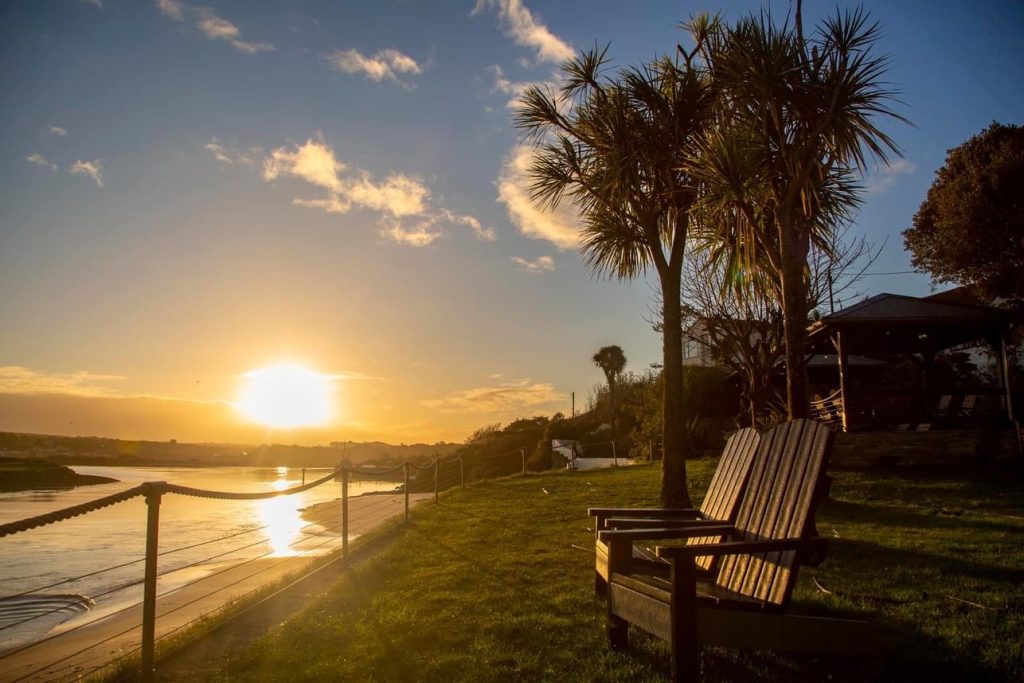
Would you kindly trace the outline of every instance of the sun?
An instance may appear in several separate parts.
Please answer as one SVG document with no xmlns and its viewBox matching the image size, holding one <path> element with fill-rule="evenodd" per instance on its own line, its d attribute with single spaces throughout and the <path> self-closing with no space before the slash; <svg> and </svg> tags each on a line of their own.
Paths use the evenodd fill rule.
<svg viewBox="0 0 1024 683">
<path fill-rule="evenodd" d="M 334 407 L 334 384 L 331 377 L 299 365 L 291 364 L 281 364 L 244 372 L 245 383 L 235 407 L 249 420 L 274 428 L 292 428 L 317 426 L 325 424 L 331 419 Z"/>
</svg>

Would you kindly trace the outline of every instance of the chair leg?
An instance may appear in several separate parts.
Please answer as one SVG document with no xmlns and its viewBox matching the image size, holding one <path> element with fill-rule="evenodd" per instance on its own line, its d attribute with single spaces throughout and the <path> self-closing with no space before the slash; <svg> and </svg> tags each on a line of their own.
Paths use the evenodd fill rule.
<svg viewBox="0 0 1024 683">
<path fill-rule="evenodd" d="M 696 616 L 696 573 L 693 558 L 679 558 L 672 561 L 670 578 L 671 586 L 671 601 L 670 605 L 671 633 L 670 643 L 672 660 L 672 683 L 696 683 L 699 679 L 699 660 L 700 648 L 697 641 Z"/>
<path fill-rule="evenodd" d="M 608 587 L 607 583 L 600 573 L 595 571 L 595 592 L 599 598 L 607 598 Z"/>
<path fill-rule="evenodd" d="M 607 631 L 610 647 L 614 650 L 625 650 L 628 646 L 628 629 L 629 625 L 627 621 L 613 614 L 609 611 L 607 618 Z"/>
</svg>

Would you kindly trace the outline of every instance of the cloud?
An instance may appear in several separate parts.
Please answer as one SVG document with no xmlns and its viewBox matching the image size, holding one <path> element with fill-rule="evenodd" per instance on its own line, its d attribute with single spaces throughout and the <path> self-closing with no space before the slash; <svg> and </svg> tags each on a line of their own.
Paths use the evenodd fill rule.
<svg viewBox="0 0 1024 683">
<path fill-rule="evenodd" d="M 496 241 L 496 234 L 494 229 L 490 227 L 485 227 L 474 216 L 457 214 L 442 208 L 440 215 L 442 219 L 452 223 L 461 224 L 469 227 L 477 238 L 486 241 Z"/>
<path fill-rule="evenodd" d="M 332 147 L 319 135 L 300 144 L 284 145 L 273 149 L 262 159 L 262 178 L 268 182 L 289 178 L 301 180 L 324 191 L 319 197 L 297 197 L 291 200 L 294 205 L 319 209 L 331 214 L 344 214 L 358 208 L 379 213 L 378 234 L 386 240 L 408 246 L 425 247 L 444 235 L 444 224 L 468 227 L 478 239 L 493 241 L 496 237 L 493 228 L 483 226 L 475 216 L 455 212 L 433 202 L 431 191 L 420 177 L 393 171 L 382 178 L 343 162 Z M 263 152 L 254 147 L 245 155 L 213 138 L 203 146 L 219 161 L 226 164 L 251 163 Z"/>
<path fill-rule="evenodd" d="M 567 399 L 565 394 L 558 391 L 549 383 L 535 383 L 528 379 L 502 383 L 496 386 L 479 387 L 458 391 L 446 397 L 420 401 L 423 405 L 451 413 L 516 413 L 548 404 L 563 402 Z"/>
<path fill-rule="evenodd" d="M 355 49 L 337 50 L 323 57 L 334 69 L 349 74 L 356 74 L 361 73 L 371 80 L 378 82 L 386 79 L 401 83 L 399 75 L 410 75 L 415 76 L 422 73 L 422 68 L 413 58 L 395 49 L 386 49 L 378 51 L 371 56 L 366 56 Z"/>
<path fill-rule="evenodd" d="M 275 46 L 266 42 L 254 42 L 243 40 L 240 29 L 230 21 L 218 16 L 210 8 L 193 6 L 177 0 L 156 0 L 157 7 L 167 17 L 175 21 L 181 21 L 190 20 L 198 30 L 211 40 L 218 40 L 226 42 L 239 51 L 246 54 L 254 54 L 276 50 Z"/>
<path fill-rule="evenodd" d="M 441 237 L 443 233 L 434 227 L 434 222 L 428 219 L 416 222 L 410 226 L 405 226 L 401 220 L 390 218 L 385 218 L 380 221 L 378 233 L 381 237 L 397 244 L 420 248 L 428 246 Z"/>
<path fill-rule="evenodd" d="M 512 257 L 511 260 L 525 272 L 534 273 L 553 271 L 555 266 L 553 258 L 549 256 L 539 256 L 536 260 L 532 261 L 518 257 Z"/>
<path fill-rule="evenodd" d="M 103 166 L 102 165 L 102 160 L 97 159 L 92 161 L 84 161 L 78 160 L 70 166 L 69 171 L 73 174 L 79 174 L 86 175 L 93 179 L 99 187 L 104 187 L 102 175 Z"/>
<path fill-rule="evenodd" d="M 580 218 L 569 200 L 564 200 L 555 210 L 541 210 L 534 205 L 530 197 L 530 187 L 529 170 L 533 159 L 534 149 L 528 146 L 519 146 L 512 151 L 505 161 L 498 182 L 498 201 L 506 206 L 510 220 L 527 237 L 549 241 L 561 249 L 570 249 L 578 247 Z"/>
<path fill-rule="evenodd" d="M 915 164 L 905 159 L 898 159 L 893 162 L 879 167 L 875 173 L 864 178 L 866 194 L 878 194 L 886 191 L 896 184 L 899 176 L 913 174 L 918 169 Z"/>
<path fill-rule="evenodd" d="M 59 126 L 49 125 L 48 128 L 49 132 L 55 135 L 61 136 L 65 136 L 68 134 L 67 130 Z"/>
<path fill-rule="evenodd" d="M 51 162 L 42 155 L 38 153 L 34 153 L 26 157 L 26 161 L 33 164 L 49 168 L 54 172 L 58 169 L 57 165 Z"/>
<path fill-rule="evenodd" d="M 0 366 L 0 393 L 43 394 L 69 394 L 85 396 L 106 396 L 113 395 L 113 391 L 104 384 L 124 380 L 123 376 L 99 374 L 86 371 L 79 371 L 71 373 L 49 373 L 36 371 L 22 366 Z"/>
<path fill-rule="evenodd" d="M 157 0 L 157 5 L 161 12 L 166 16 L 177 21 L 180 21 L 184 19 L 185 6 L 181 3 L 174 0 Z"/>
<path fill-rule="evenodd" d="M 574 49 L 565 41 L 557 36 L 533 16 L 529 9 L 524 6 L 521 0 L 478 0 L 471 14 L 480 14 L 488 7 L 495 7 L 506 32 L 516 44 L 536 50 L 536 60 L 557 63 L 565 61 L 574 55 Z"/>
<path fill-rule="evenodd" d="M 257 157 L 262 153 L 262 149 L 258 147 L 252 147 L 245 151 L 233 146 L 225 144 L 214 137 L 204 145 L 204 149 L 211 152 L 216 160 L 223 163 L 230 164 L 255 165 L 257 162 Z"/>
<path fill-rule="evenodd" d="M 321 139 L 310 139 L 301 145 L 285 146 L 274 149 L 264 163 L 263 178 L 269 182 L 284 176 L 296 177 L 328 191 L 327 198 L 293 200 L 295 204 L 323 209 L 330 213 L 345 213 L 355 206 L 376 210 L 398 217 L 423 214 L 430 190 L 417 178 L 399 173 L 392 173 L 378 183 L 369 172 L 356 169 L 343 176 L 348 167 L 336 157 L 334 150 Z"/>
</svg>

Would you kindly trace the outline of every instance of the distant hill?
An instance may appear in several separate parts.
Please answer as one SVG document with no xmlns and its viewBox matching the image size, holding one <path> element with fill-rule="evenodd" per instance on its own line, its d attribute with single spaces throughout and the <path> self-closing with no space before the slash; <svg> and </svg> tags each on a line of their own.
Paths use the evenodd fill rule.
<svg viewBox="0 0 1024 683">
<path fill-rule="evenodd" d="M 354 463 L 397 463 L 406 460 L 413 461 L 451 454 L 462 445 L 443 442 L 432 444 L 406 444 L 394 445 L 381 442 L 334 442 L 328 446 L 307 446 L 276 444 L 259 444 L 179 443 L 175 441 L 142 441 L 95 437 L 75 437 L 4 432 L 0 432 L 0 457 L 36 457 L 67 465 L 174 466 L 249 466 L 326 467 L 333 466 L 344 460 Z"/>
</svg>

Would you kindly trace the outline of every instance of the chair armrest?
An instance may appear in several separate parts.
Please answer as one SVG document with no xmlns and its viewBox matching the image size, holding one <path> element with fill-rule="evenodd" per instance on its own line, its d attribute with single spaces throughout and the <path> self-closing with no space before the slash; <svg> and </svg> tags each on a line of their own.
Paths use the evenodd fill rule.
<svg viewBox="0 0 1024 683">
<path fill-rule="evenodd" d="M 720 524 L 670 528 L 647 529 L 603 530 L 598 533 L 599 540 L 608 543 L 616 541 L 669 540 L 718 535 L 728 535 L 734 533 L 735 529 L 732 524 Z"/>
<path fill-rule="evenodd" d="M 701 519 L 676 519 L 654 518 L 620 518 L 614 517 L 605 520 L 605 529 L 612 529 L 670 528 L 710 526 L 729 524 L 723 520 Z"/>
<path fill-rule="evenodd" d="M 588 515 L 600 518 L 615 517 L 653 517 L 694 518 L 700 515 L 699 510 L 692 508 L 588 508 Z"/>
<path fill-rule="evenodd" d="M 718 543 L 666 547 L 662 546 L 656 547 L 656 554 L 663 559 L 692 558 L 700 556 L 715 556 L 780 551 L 807 551 L 824 550 L 827 545 L 827 539 L 820 537 L 805 538 L 769 539 L 753 541 L 725 541 Z"/>
</svg>

